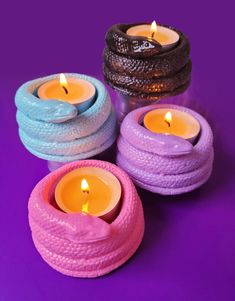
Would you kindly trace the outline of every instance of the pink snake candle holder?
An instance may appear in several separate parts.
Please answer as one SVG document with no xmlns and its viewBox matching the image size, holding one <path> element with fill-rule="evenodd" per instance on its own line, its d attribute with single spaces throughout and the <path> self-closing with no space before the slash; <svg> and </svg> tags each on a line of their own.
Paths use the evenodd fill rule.
<svg viewBox="0 0 235 301">
<path fill-rule="evenodd" d="M 207 121 L 199 114 L 187 108 L 180 106 L 165 104 L 157 104 L 137 109 L 129 113 L 125 118 L 121 126 L 119 139 L 117 145 L 118 145 L 117 164 L 130 175 L 135 184 L 149 191 L 165 195 L 174 195 L 189 192 L 199 187 L 208 180 L 212 172 L 214 152 L 213 147 L 213 136 L 212 131 Z M 199 138 L 195 145 L 194 145 L 180 137 L 153 133 L 146 129 L 142 124 L 143 118 L 146 113 L 156 108 L 165 108 L 181 110 L 190 114 L 196 118 L 200 124 L 201 129 Z"/>
<path fill-rule="evenodd" d="M 116 166 L 108 162 L 93 160 L 86 160 L 82 161 L 69 163 L 49 174 L 38 183 L 31 194 L 28 207 L 29 211 L 29 222 L 32 233 L 32 237 L 35 245 L 44 260 L 53 268 L 66 275 L 77 277 L 97 277 L 109 273 L 123 264 L 133 255 L 139 246 L 142 240 L 144 231 L 144 218 L 142 205 L 140 199 L 132 182 L 126 173 Z M 89 166 L 102 168 L 111 172 L 117 177 L 121 184 L 122 188 L 122 202 L 120 212 L 114 221 L 110 224 L 99 218 L 89 215 L 80 213 L 68 214 L 63 212 L 56 208 L 54 197 L 55 186 L 64 175 L 74 169 L 81 167 L 89 167 Z"/>
</svg>

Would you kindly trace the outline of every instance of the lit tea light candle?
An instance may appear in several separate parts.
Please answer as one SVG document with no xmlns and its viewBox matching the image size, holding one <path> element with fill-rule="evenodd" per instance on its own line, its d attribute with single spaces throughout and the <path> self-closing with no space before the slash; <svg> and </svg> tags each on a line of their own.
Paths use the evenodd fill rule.
<svg viewBox="0 0 235 301">
<path fill-rule="evenodd" d="M 193 144 L 198 136 L 200 131 L 200 125 L 198 121 L 191 115 L 183 111 L 172 109 L 164 108 L 156 109 L 149 112 L 144 116 L 143 122 L 145 127 L 149 130 L 154 133 L 158 133 L 178 136 L 183 138 L 187 140 Z"/>
<path fill-rule="evenodd" d="M 76 213 L 81 212 L 85 214 L 88 214 L 99 217 L 107 221 L 111 221 L 114 220 L 118 213 L 120 207 L 121 187 L 119 180 L 114 175 L 108 171 L 100 168 L 92 167 L 84 167 L 82 168 L 76 169 L 66 174 L 57 185 L 55 191 L 55 199 L 57 204 L 64 212 L 71 213 Z"/>
<path fill-rule="evenodd" d="M 79 113 L 83 112 L 89 108 L 93 102 L 95 97 L 96 90 L 93 84 L 86 80 L 78 78 L 74 78 L 70 77 L 66 78 L 64 74 L 60 74 L 60 78 L 48 81 L 41 85 L 38 90 L 38 96 L 43 100 L 54 99 L 70 103 L 77 106 Z"/>
<path fill-rule="evenodd" d="M 126 33 L 131 36 L 140 36 L 145 37 L 149 39 L 153 39 L 157 41 L 165 50 L 173 48 L 178 42 L 179 40 L 179 34 L 175 31 L 169 28 L 163 26 L 157 25 L 155 21 L 153 21 L 151 25 L 147 24 L 137 25 L 129 28 Z"/>
<path fill-rule="evenodd" d="M 86 179 L 82 179 L 81 184 L 81 190 L 83 193 L 85 197 L 85 200 L 82 205 L 82 212 L 88 213 L 89 211 L 88 206 L 89 208 L 89 199 L 90 189 L 88 183 Z"/>
</svg>

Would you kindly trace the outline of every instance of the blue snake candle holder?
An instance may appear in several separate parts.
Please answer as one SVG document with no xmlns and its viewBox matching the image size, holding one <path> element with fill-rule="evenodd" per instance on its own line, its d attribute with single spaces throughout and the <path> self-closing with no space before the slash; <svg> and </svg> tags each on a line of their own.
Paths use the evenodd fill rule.
<svg viewBox="0 0 235 301">
<path fill-rule="evenodd" d="M 26 148 L 33 154 L 38 157 L 49 161 L 49 169 L 54 169 L 60 165 L 77 160 L 86 159 L 100 154 L 109 148 L 114 142 L 116 138 L 116 117 L 110 99 L 109 95 L 103 84 L 98 80 L 90 76 L 78 74 L 66 74 L 66 76 L 82 79 L 89 81 L 96 87 L 96 97 L 94 103 L 85 111 L 79 114 L 77 107 L 69 103 L 53 99 L 45 101 L 40 100 L 37 96 L 37 90 L 44 82 L 58 78 L 59 74 L 56 74 L 27 82 L 20 87 L 17 92 L 15 98 L 15 102 L 17 109 L 16 117 L 19 127 L 19 135 L 22 142 Z"/>
</svg>

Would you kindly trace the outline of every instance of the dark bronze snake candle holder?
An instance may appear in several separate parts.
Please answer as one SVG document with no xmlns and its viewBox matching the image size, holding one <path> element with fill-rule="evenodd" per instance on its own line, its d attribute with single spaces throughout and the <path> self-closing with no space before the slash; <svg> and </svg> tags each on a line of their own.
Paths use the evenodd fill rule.
<svg viewBox="0 0 235 301">
<path fill-rule="evenodd" d="M 153 101 L 163 97 L 176 95 L 185 91 L 190 84 L 191 70 L 192 64 L 189 56 L 190 52 L 190 47 L 189 42 L 183 33 L 176 29 L 168 26 L 179 34 L 179 41 L 175 47 L 169 50 L 164 49 L 156 40 L 149 38 L 138 36 L 130 36 L 125 33 L 129 28 L 141 24 L 118 24 L 112 26 L 108 31 L 106 35 L 106 47 L 104 50 L 104 76 L 106 81 L 111 87 L 125 95 Z"/>
</svg>

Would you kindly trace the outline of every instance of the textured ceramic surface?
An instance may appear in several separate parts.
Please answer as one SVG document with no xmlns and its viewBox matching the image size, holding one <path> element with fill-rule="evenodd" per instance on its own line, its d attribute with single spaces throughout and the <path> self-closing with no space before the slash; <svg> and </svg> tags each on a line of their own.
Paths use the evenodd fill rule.
<svg viewBox="0 0 235 301">
<path fill-rule="evenodd" d="M 22 142 L 31 153 L 43 159 L 59 162 L 66 162 L 89 158 L 102 152 L 111 146 L 115 140 L 116 136 L 116 119 L 109 96 L 103 84 L 98 80 L 89 76 L 77 74 L 66 74 L 67 76 L 85 79 L 91 82 L 96 87 L 96 100 L 90 108 L 79 115 L 76 107 L 68 103 L 56 100 L 41 101 L 36 95 L 37 88 L 43 83 L 54 78 L 58 78 L 58 74 L 54 75 L 30 81 L 22 85 L 18 90 L 15 97 L 15 101 L 17 108 L 17 120 L 19 127 L 19 134 Z"/>
<path fill-rule="evenodd" d="M 143 210 L 141 202 L 134 186 L 127 174 L 115 165 L 107 162 L 95 160 L 83 160 L 85 161 L 74 162 L 66 165 L 48 175 L 38 183 L 31 194 L 28 207 L 29 209 L 29 221 L 35 246 L 45 261 L 55 269 L 64 274 L 77 277 L 97 277 L 108 273 L 117 268 L 125 262 L 134 254 L 142 240 L 144 231 L 144 221 Z M 116 176 L 120 182 L 122 187 L 122 204 L 119 215 L 110 225 L 99 218 L 82 214 L 68 214 L 58 210 L 53 206 L 54 202 L 54 192 L 55 186 L 62 176 L 73 169 L 86 166 L 90 166 L 102 168 L 108 170 Z"/>
<path fill-rule="evenodd" d="M 157 301 L 234 301 L 235 265 L 235 142 L 234 135 L 235 129 L 234 114 L 235 110 L 234 91 L 234 55 L 235 51 L 234 32 L 234 1 L 190 1 L 186 0 L 172 1 L 162 1 L 150 0 L 143 2 L 121 0 L 117 2 L 97 1 L 69 1 L 63 2 L 43 0 L 37 2 L 29 0 L 1 2 L 1 80 L 0 85 L 1 103 L 0 136 L 1 134 L 0 163 L 2 172 L 1 181 L 1 198 L 0 294 L 0 301 L 93 301 L 97 300 L 128 301 L 144 301 L 157 299 Z M 76 279 L 62 275 L 43 262 L 33 246 L 28 225 L 27 210 L 27 197 L 36 183 L 48 173 L 46 163 L 29 153 L 23 146 L 18 137 L 13 99 L 16 89 L 28 80 L 49 74 L 71 71 L 94 75 L 102 80 L 101 67 L 101 56 L 104 45 L 104 33 L 114 23 L 127 22 L 132 23 L 141 21 L 152 22 L 154 18 L 158 22 L 172 24 L 181 29 L 188 37 L 192 46 L 193 73 L 190 98 L 193 108 L 207 119 L 213 129 L 215 157 L 212 175 L 206 185 L 190 193 L 176 196 L 163 196 L 139 189 L 145 212 L 146 228 L 143 242 L 137 254 L 122 267 L 106 276 L 95 279 Z M 188 106 L 188 101 L 177 103 Z M 112 90 L 111 98 L 116 99 Z"/>
<path fill-rule="evenodd" d="M 213 135 L 210 127 L 207 121 L 199 114 L 187 108 L 179 106 L 166 104 L 158 104 L 134 110 L 126 116 L 121 126 L 121 133 L 118 142 L 118 147 L 117 164 L 121 167 L 128 173 L 137 185 L 147 190 L 158 193 L 168 195 L 179 194 L 194 190 L 206 182 L 211 175 L 214 155 L 213 146 Z M 143 117 L 147 112 L 159 108 L 169 108 L 181 110 L 193 115 L 199 121 L 201 128 L 200 136 L 197 142 L 194 146 L 189 142 L 179 137 L 170 135 L 156 134 L 151 132 L 142 126 Z"/>
<path fill-rule="evenodd" d="M 104 51 L 104 75 L 107 82 L 111 87 L 120 92 L 131 97 L 133 96 L 141 99 L 156 100 L 163 97 L 179 94 L 186 90 L 189 85 L 191 77 L 191 62 L 189 57 L 190 49 L 189 42 L 183 33 L 178 30 L 173 28 L 179 35 L 180 38 L 178 44 L 172 49 L 167 51 L 155 40 L 144 37 L 130 36 L 125 33 L 127 29 L 138 24 L 118 24 L 113 26 L 106 32 L 106 47 Z"/>
</svg>

